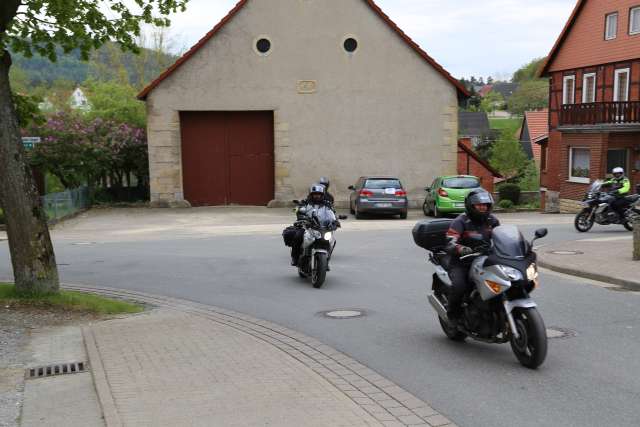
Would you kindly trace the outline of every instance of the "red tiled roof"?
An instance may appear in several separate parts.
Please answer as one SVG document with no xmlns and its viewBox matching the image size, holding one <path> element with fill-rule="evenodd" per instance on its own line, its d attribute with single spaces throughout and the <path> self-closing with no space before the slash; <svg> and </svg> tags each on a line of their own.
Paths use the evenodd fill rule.
<svg viewBox="0 0 640 427">
<path fill-rule="evenodd" d="M 192 56 L 208 41 L 246 5 L 249 0 L 240 0 L 232 10 L 210 31 L 180 58 L 138 94 L 138 99 L 145 100 L 148 94 L 164 80 Z M 415 42 L 408 36 L 377 6 L 373 0 L 364 0 L 382 19 L 393 30 L 420 56 L 455 86 L 459 94 L 466 97 L 470 96 L 469 90 L 456 79 L 452 76 L 439 64 L 432 58 Z"/>
<path fill-rule="evenodd" d="M 458 141 L 458 146 L 459 150 L 463 150 L 466 153 L 473 158 L 497 178 L 502 178 L 502 175 L 477 154 L 474 150 L 468 147 L 460 141 Z"/>
<path fill-rule="evenodd" d="M 493 90 L 493 85 L 484 85 L 478 92 L 478 94 L 482 97 L 484 97 Z"/>
<path fill-rule="evenodd" d="M 533 143 L 537 142 L 543 139 L 548 136 L 549 130 L 549 112 L 547 108 L 542 110 L 534 111 L 529 111 L 525 112 L 525 119 L 529 132 L 530 138 Z"/>
<path fill-rule="evenodd" d="M 557 53 L 568 34 L 570 29 L 573 25 L 580 11 L 586 2 L 588 0 L 578 0 L 576 5 L 572 13 L 560 35 L 556 41 L 551 51 L 542 65 L 538 73 L 539 76 L 546 76 L 549 68 L 551 65 Z"/>
</svg>

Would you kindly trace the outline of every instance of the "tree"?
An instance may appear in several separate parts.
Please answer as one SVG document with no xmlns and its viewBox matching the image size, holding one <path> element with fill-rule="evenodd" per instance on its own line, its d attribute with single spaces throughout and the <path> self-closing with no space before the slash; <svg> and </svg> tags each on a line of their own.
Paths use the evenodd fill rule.
<svg viewBox="0 0 640 427">
<path fill-rule="evenodd" d="M 118 43 L 123 50 L 139 51 L 135 41 L 140 32 L 140 25 L 145 23 L 160 26 L 169 26 L 170 22 L 166 16 L 179 10 L 184 11 L 188 0 L 135 0 L 136 10 L 132 9 L 126 0 L 1 0 L 0 5 L 0 165 L 0 203 L 4 210 L 16 287 L 19 293 L 50 293 L 59 291 L 59 278 L 45 213 L 29 169 L 25 162 L 25 154 L 21 142 L 18 118 L 13 99 L 9 75 L 12 63 L 12 58 L 8 48 L 29 58 L 35 53 L 56 62 L 57 56 L 56 49 L 58 45 L 66 54 L 78 48 L 82 58 L 88 59 L 90 51 L 99 47 L 110 41 Z M 161 17 L 153 16 L 156 10 Z"/>
<path fill-rule="evenodd" d="M 528 161 L 527 157 L 520 144 L 514 137 L 507 132 L 503 131 L 498 141 L 493 146 L 491 152 L 490 164 L 496 169 L 509 181 L 520 176 L 526 168 Z"/>
<path fill-rule="evenodd" d="M 543 109 L 548 107 L 549 91 L 549 85 L 547 79 L 540 79 L 536 80 L 531 80 L 523 82 L 513 94 L 509 100 L 508 109 L 512 114 L 521 115 L 526 111 Z"/>
<path fill-rule="evenodd" d="M 86 89 L 86 94 L 91 105 L 91 110 L 86 114 L 91 118 L 101 118 L 105 120 L 111 120 L 120 123 L 125 123 L 135 127 L 142 128 L 146 127 L 146 110 L 143 102 L 136 100 L 137 90 L 127 83 L 118 83 L 114 81 L 107 82 L 93 81 L 89 81 L 85 83 Z"/>
<path fill-rule="evenodd" d="M 545 58 L 536 58 L 527 64 L 523 66 L 515 72 L 512 78 L 512 82 L 517 83 L 522 83 L 530 80 L 534 80 L 538 79 L 537 74 Z"/>
<path fill-rule="evenodd" d="M 493 111 L 500 110 L 504 108 L 505 102 L 503 96 L 498 92 L 493 90 L 483 97 L 480 105 L 480 109 L 488 113 L 492 113 Z"/>
</svg>

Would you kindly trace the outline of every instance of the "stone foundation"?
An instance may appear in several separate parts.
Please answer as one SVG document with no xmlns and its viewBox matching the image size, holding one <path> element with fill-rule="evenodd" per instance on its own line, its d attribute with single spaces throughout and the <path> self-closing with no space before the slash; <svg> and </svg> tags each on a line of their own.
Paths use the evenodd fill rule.
<svg viewBox="0 0 640 427">
<path fill-rule="evenodd" d="M 568 199 L 560 199 L 559 208 L 561 213 L 576 214 L 582 210 L 582 205 L 580 201 Z"/>
</svg>

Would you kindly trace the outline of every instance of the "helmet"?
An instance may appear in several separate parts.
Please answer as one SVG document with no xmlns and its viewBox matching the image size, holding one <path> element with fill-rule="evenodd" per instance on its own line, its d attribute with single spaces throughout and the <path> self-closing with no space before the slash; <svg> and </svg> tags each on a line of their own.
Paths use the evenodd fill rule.
<svg viewBox="0 0 640 427">
<path fill-rule="evenodd" d="M 330 181 L 326 176 L 325 178 L 324 176 L 320 178 L 319 183 L 319 184 L 324 186 L 326 190 L 328 190 L 330 185 Z"/>
<path fill-rule="evenodd" d="M 475 222 L 482 222 L 486 220 L 492 212 L 494 200 L 491 194 L 487 191 L 481 188 L 470 191 L 465 200 L 465 210 L 468 217 Z M 479 204 L 483 204 L 488 205 L 486 212 L 480 212 L 474 206 Z"/>
<path fill-rule="evenodd" d="M 325 194 L 325 187 L 319 184 L 315 184 L 310 187 L 309 194 L 309 202 L 312 203 L 319 203 L 323 201 Z"/>
<path fill-rule="evenodd" d="M 617 167 L 612 170 L 612 172 L 614 177 L 618 179 L 624 176 L 624 169 L 621 167 Z"/>
</svg>

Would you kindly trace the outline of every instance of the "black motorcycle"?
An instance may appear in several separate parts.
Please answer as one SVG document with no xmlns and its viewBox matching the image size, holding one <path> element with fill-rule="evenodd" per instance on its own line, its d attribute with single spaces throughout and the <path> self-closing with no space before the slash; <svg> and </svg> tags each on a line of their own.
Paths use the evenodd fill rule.
<svg viewBox="0 0 640 427">
<path fill-rule="evenodd" d="M 474 253 L 461 257 L 461 261 L 470 263 L 469 280 L 474 289 L 464 296 L 460 321 L 452 324 L 447 314 L 448 300 L 452 283 L 449 274 L 451 255 L 444 251 L 448 241 L 446 235 L 452 220 L 421 221 L 413 228 L 413 237 L 416 244 L 430 252 L 429 259 L 435 269 L 432 285 L 433 294 L 427 297 L 438 315 L 441 327 L 448 338 L 455 341 L 463 341 L 468 337 L 487 343 L 510 343 L 513 352 L 522 365 L 534 369 L 542 364 L 547 355 L 547 337 L 544 322 L 537 309 L 537 305 L 529 295 L 538 285 L 538 271 L 532 242 L 526 241 L 516 226 L 501 226 L 494 229 L 491 243 L 480 240 L 473 245 Z M 548 229 L 540 229 L 535 232 L 535 240 L 546 236 Z"/>
<path fill-rule="evenodd" d="M 298 207 L 296 211 L 297 220 L 293 227 L 304 230 L 302 248 L 302 252 L 297 263 L 299 276 L 303 278 L 311 277 L 311 281 L 314 288 L 319 288 L 323 285 L 336 242 L 334 234 L 340 226 L 339 219 L 346 219 L 346 215 L 337 217 L 332 208 L 326 205 L 308 205 Z"/>
<path fill-rule="evenodd" d="M 591 184 L 582 203 L 583 207 L 582 211 L 577 214 L 574 221 L 574 225 L 577 231 L 582 232 L 588 232 L 593 226 L 596 223 L 600 225 L 610 225 L 615 224 L 622 225 L 629 231 L 633 231 L 633 222 L 640 214 L 640 195 L 637 194 L 624 197 L 627 203 L 624 217 L 622 217 L 610 206 L 617 196 L 605 190 L 603 180 L 597 180 Z"/>
</svg>

